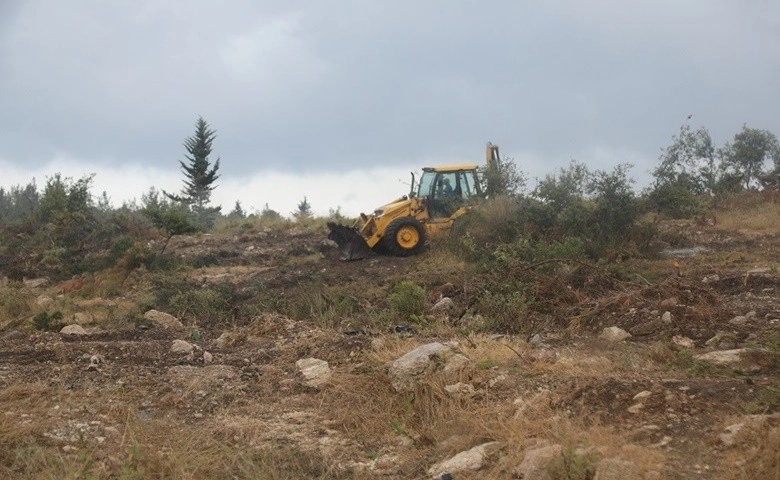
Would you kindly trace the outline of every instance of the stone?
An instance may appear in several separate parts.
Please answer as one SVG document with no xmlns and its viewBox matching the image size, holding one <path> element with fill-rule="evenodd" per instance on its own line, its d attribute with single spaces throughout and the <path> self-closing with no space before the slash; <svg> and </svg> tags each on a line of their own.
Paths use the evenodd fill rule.
<svg viewBox="0 0 780 480">
<path fill-rule="evenodd" d="M 473 397 L 476 393 L 474 386 L 470 384 L 460 382 L 455 384 L 445 386 L 444 389 L 450 396 L 455 397 L 468 398 Z"/>
<path fill-rule="evenodd" d="M 672 338 L 672 342 L 673 346 L 684 349 L 692 349 L 696 347 L 693 340 L 687 337 L 678 335 L 674 335 Z"/>
<path fill-rule="evenodd" d="M 672 315 L 670 311 L 666 311 L 662 314 L 661 319 L 661 321 L 665 324 L 671 324 L 672 322 Z"/>
<path fill-rule="evenodd" d="M 296 363 L 296 366 L 305 379 L 304 383 L 308 386 L 316 388 L 321 387 L 329 381 L 332 375 L 332 372 L 327 361 L 314 358 L 307 358 L 303 359 L 299 359 Z"/>
<path fill-rule="evenodd" d="M 730 333 L 726 332 L 718 332 L 717 334 L 705 342 L 705 346 L 724 349 L 733 349 L 737 347 L 739 342 L 736 336 Z"/>
<path fill-rule="evenodd" d="M 87 371 L 98 371 L 101 364 L 105 363 L 105 359 L 101 354 L 96 354 L 91 356 L 89 360 L 90 362 L 87 368 Z"/>
<path fill-rule="evenodd" d="M 633 414 L 637 414 L 641 412 L 644 407 L 643 403 L 639 402 L 639 403 L 634 404 L 627 409 L 629 413 Z"/>
<path fill-rule="evenodd" d="M 429 468 L 428 473 L 435 479 L 443 479 L 445 474 L 450 474 L 450 478 L 454 478 L 451 473 L 469 471 L 476 471 L 482 468 L 487 458 L 498 446 L 498 442 L 488 442 L 459 453 L 451 458 L 435 464 Z"/>
<path fill-rule="evenodd" d="M 437 363 L 442 364 L 446 362 L 445 357 L 452 354 L 450 347 L 438 342 L 433 342 L 421 346 L 407 353 L 394 361 L 391 365 L 388 372 L 393 388 L 397 391 L 405 391 L 412 390 L 417 379 L 436 370 L 438 367 Z"/>
<path fill-rule="evenodd" d="M 23 279 L 23 283 L 25 287 L 32 288 L 37 288 L 42 287 L 48 284 L 49 279 L 45 277 L 40 278 L 30 279 Z"/>
<path fill-rule="evenodd" d="M 155 310 L 149 310 L 144 314 L 144 318 L 149 321 L 164 328 L 169 329 L 183 329 L 183 324 L 175 317 L 173 315 Z"/>
<path fill-rule="evenodd" d="M 731 425 L 724 428 L 724 431 L 717 437 L 723 445 L 727 447 L 733 447 L 736 443 L 736 437 L 739 433 L 744 427 L 744 423 L 739 423 Z"/>
<path fill-rule="evenodd" d="M 562 450 L 561 445 L 556 444 L 526 450 L 524 456 L 522 463 L 515 469 L 514 474 L 515 478 L 542 480 L 552 480 L 554 478 L 550 472 L 554 461 L 561 456 Z"/>
<path fill-rule="evenodd" d="M 204 363 L 209 364 L 213 362 L 213 355 L 210 353 L 206 351 L 204 351 L 203 354 L 203 359 Z"/>
<path fill-rule="evenodd" d="M 46 309 L 54 303 L 54 300 L 50 297 L 46 295 L 41 295 L 36 298 L 36 304 L 42 308 Z"/>
<path fill-rule="evenodd" d="M 446 362 L 443 370 L 446 372 L 459 371 L 467 367 L 471 362 L 469 358 L 464 355 L 460 354 L 454 354 L 448 358 Z"/>
<path fill-rule="evenodd" d="M 750 364 L 751 367 L 759 367 L 758 362 L 763 358 L 768 356 L 770 361 L 773 358 L 770 352 L 758 349 L 738 348 L 739 349 L 722 350 L 696 355 L 695 359 L 708 362 L 719 365 L 742 364 Z"/>
<path fill-rule="evenodd" d="M 739 315 L 741 316 L 736 316 L 729 320 L 728 323 L 733 326 L 743 326 L 748 322 L 748 318 L 745 316 L 743 316 Z"/>
<path fill-rule="evenodd" d="M 653 394 L 651 393 L 653 392 L 645 390 L 636 394 L 633 398 L 635 401 L 643 399 L 648 397 Z"/>
<path fill-rule="evenodd" d="M 457 309 L 457 305 L 455 303 L 451 298 L 447 297 L 443 297 L 431 308 L 431 312 L 436 313 L 440 313 L 448 315 L 453 313 Z"/>
<path fill-rule="evenodd" d="M 192 354 L 195 348 L 191 343 L 179 339 L 174 340 L 170 349 L 171 353 L 182 354 Z"/>
<path fill-rule="evenodd" d="M 670 297 L 663 300 L 660 305 L 665 308 L 672 307 L 676 306 L 678 304 L 678 300 L 677 297 Z"/>
<path fill-rule="evenodd" d="M 60 333 L 66 335 L 75 335 L 80 336 L 88 334 L 85 329 L 81 326 L 76 324 L 72 324 L 64 327 L 60 330 Z"/>
<path fill-rule="evenodd" d="M 604 328 L 599 337 L 611 342 L 620 342 L 626 339 L 631 337 L 631 334 L 624 330 L 616 326 Z"/>
</svg>

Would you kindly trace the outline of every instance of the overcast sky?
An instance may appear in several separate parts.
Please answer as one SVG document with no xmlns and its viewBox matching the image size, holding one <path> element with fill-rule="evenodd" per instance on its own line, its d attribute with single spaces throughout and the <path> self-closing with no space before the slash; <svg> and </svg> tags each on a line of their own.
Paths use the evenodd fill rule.
<svg viewBox="0 0 780 480">
<path fill-rule="evenodd" d="M 348 214 L 369 210 L 407 191 L 408 172 L 427 164 L 483 161 L 485 142 L 493 141 L 533 180 L 576 159 L 595 169 L 610 169 L 622 161 L 636 165 L 630 174 L 641 182 L 689 114 L 693 127 L 706 126 L 719 146 L 730 139 L 745 124 L 780 134 L 780 2 L 769 0 L 553 0 L 545 2 L 516 0 L 306 0 L 302 1 L 204 0 L 0 0 L 0 187 L 25 183 L 35 176 L 40 186 L 55 171 L 76 178 L 96 172 L 93 194 L 105 190 L 115 203 L 138 197 L 151 186 L 180 191 L 183 143 L 200 115 L 217 131 L 213 160 L 221 156 L 221 179 L 212 199 L 229 210 L 237 199 L 249 210 L 269 206 L 287 215 L 305 195 L 318 213 L 339 206 Z"/>
</svg>

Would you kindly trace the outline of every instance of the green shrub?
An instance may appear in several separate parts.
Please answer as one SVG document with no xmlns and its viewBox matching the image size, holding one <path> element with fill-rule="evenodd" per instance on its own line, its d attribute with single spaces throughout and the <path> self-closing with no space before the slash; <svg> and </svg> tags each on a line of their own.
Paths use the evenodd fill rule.
<svg viewBox="0 0 780 480">
<path fill-rule="evenodd" d="M 34 326 L 37 330 L 48 331 L 57 331 L 61 329 L 63 325 L 60 321 L 64 317 L 60 311 L 56 311 L 51 314 L 47 312 L 41 312 L 33 317 L 33 322 Z"/>
<path fill-rule="evenodd" d="M 482 315 L 486 320 L 485 328 L 491 332 L 513 334 L 523 333 L 534 326 L 527 320 L 529 307 L 527 298 L 523 293 L 515 291 L 510 293 L 492 292 L 487 292 L 481 296 L 475 307 L 476 312 Z"/>
<path fill-rule="evenodd" d="M 423 288 L 412 281 L 407 280 L 403 280 L 396 285 L 388 297 L 388 302 L 391 313 L 397 317 L 407 320 L 414 316 L 419 317 L 423 315 L 425 307 L 425 292 Z"/>
</svg>

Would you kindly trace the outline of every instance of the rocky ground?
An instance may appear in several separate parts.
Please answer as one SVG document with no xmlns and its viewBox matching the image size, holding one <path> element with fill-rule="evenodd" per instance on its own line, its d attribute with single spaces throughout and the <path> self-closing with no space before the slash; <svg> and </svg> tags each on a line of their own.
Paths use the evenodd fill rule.
<svg viewBox="0 0 780 480">
<path fill-rule="evenodd" d="M 62 331 L 36 331 L 29 321 L 7 323 L 0 331 L 0 475 L 4 478 L 337 478 L 697 479 L 780 478 L 780 301 L 780 241 L 775 234 L 754 234 L 687 222 L 669 222 L 664 228 L 688 240 L 687 250 L 670 250 L 664 257 L 625 266 L 638 274 L 599 296 L 583 295 L 562 328 L 541 327 L 523 336 L 469 332 L 469 308 L 478 290 L 467 265 L 434 247 L 414 259 L 377 256 L 360 262 L 339 262 L 337 252 L 318 235 L 304 230 L 174 238 L 169 248 L 195 265 L 184 274 L 199 285 L 229 285 L 244 296 L 266 298 L 249 321 L 189 322 L 184 311 L 158 311 L 148 299 L 155 284 L 152 272 L 132 271 L 118 292 L 95 287 L 111 275 L 82 277 L 58 284 L 39 278 L 2 287 L 35 299 L 35 312 L 62 311 Z M 391 285 L 411 278 L 427 288 L 427 324 L 412 325 L 362 313 L 375 310 Z M 351 314 L 339 315 L 332 305 L 350 296 Z M 128 313 L 140 308 L 144 316 L 129 320 Z"/>
</svg>

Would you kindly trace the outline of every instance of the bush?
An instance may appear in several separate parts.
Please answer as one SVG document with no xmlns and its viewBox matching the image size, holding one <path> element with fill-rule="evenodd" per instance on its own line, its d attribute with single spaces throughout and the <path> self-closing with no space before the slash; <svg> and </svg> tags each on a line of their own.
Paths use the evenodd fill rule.
<svg viewBox="0 0 780 480">
<path fill-rule="evenodd" d="M 482 315 L 486 320 L 486 328 L 491 332 L 511 334 L 527 333 L 528 328 L 533 327 L 531 323 L 526 321 L 528 310 L 528 303 L 524 294 L 517 291 L 508 293 L 492 292 L 487 292 L 481 296 L 476 306 L 476 312 Z"/>
<path fill-rule="evenodd" d="M 389 307 L 392 314 L 399 318 L 408 319 L 422 316 L 425 308 L 425 292 L 422 287 L 411 281 L 407 280 L 403 280 L 394 287 L 388 298 Z"/>
<path fill-rule="evenodd" d="M 51 314 L 47 312 L 41 312 L 33 317 L 33 322 L 34 326 L 37 330 L 48 331 L 59 331 L 63 326 L 60 321 L 64 317 L 60 311 L 56 311 Z"/>
</svg>

